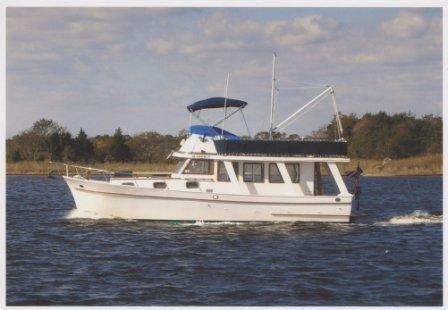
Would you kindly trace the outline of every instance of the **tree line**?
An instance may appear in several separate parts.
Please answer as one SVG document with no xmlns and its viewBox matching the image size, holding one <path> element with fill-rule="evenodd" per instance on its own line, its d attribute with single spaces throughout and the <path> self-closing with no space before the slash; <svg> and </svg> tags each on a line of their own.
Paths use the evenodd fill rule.
<svg viewBox="0 0 448 310">
<path fill-rule="evenodd" d="M 180 140 L 186 136 L 186 132 L 180 132 L 178 136 L 168 135 L 163 135 L 157 132 L 150 131 L 137 134 L 133 136 L 123 134 L 121 128 L 116 128 L 114 135 L 98 135 L 94 137 L 88 137 L 84 130 L 80 129 L 77 135 L 73 136 L 67 129 L 61 126 L 55 121 L 47 119 L 40 119 L 33 124 L 30 128 L 7 140 L 7 161 L 16 162 L 24 160 L 33 161 L 43 161 L 48 160 L 57 161 L 86 163 L 101 162 L 126 162 L 130 161 L 145 162 L 163 162 L 171 151 L 178 148 Z"/>
<path fill-rule="evenodd" d="M 32 161 L 43 161 L 47 160 L 58 161 L 87 163 L 102 162 L 125 162 L 130 161 L 155 163 L 165 161 L 170 152 L 179 148 L 180 141 L 188 135 L 184 129 L 176 135 L 165 135 L 152 131 L 142 132 L 131 136 L 123 133 L 118 127 L 113 135 L 99 135 L 89 138 L 82 128 L 74 137 L 68 130 L 53 120 L 45 119 L 40 119 L 29 128 L 7 140 L 7 162 L 16 162 L 25 160 Z M 402 113 L 391 115 L 384 112 L 379 112 L 375 114 L 367 113 L 360 117 L 354 114 L 340 115 L 344 136 L 348 141 L 348 151 L 350 157 L 363 158 L 402 158 L 426 154 L 442 153 L 442 118 L 434 115 L 426 115 L 418 118 L 409 113 Z M 332 121 L 305 138 L 296 134 L 274 133 L 274 139 L 289 140 L 299 140 L 304 138 L 332 139 L 337 138 L 336 121 Z M 252 138 L 259 139 L 269 139 L 268 132 L 261 131 Z"/>
</svg>

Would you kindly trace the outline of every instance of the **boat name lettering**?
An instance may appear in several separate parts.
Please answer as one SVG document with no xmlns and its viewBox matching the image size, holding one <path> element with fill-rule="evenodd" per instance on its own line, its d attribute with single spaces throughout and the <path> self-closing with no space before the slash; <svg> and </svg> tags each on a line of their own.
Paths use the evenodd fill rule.
<svg viewBox="0 0 448 310">
<path fill-rule="evenodd" d="M 197 154 L 193 154 L 193 158 L 208 158 L 208 156 L 207 155 Z"/>
</svg>

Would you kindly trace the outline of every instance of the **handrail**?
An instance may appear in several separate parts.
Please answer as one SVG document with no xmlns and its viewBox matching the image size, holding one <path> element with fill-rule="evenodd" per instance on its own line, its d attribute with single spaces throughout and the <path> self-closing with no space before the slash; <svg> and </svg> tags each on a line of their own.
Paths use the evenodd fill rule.
<svg viewBox="0 0 448 310">
<path fill-rule="evenodd" d="M 83 169 L 88 170 L 94 171 L 105 172 L 112 174 L 113 174 L 113 172 L 109 170 L 100 169 L 89 167 L 76 165 L 64 163 L 52 162 L 49 163 L 59 164 L 63 164 L 62 165 L 70 167 Z"/>
<path fill-rule="evenodd" d="M 65 163 L 49 161 L 49 164 L 55 164 L 57 168 L 58 171 L 59 169 L 59 165 L 61 165 L 65 167 L 65 174 L 68 178 L 70 173 L 70 168 L 75 169 L 77 175 L 81 174 L 80 173 L 77 169 L 83 170 L 87 173 L 86 174 L 87 179 L 90 178 L 90 172 L 93 171 L 101 172 L 101 173 L 107 181 L 107 175 L 113 175 L 113 172 L 111 171 L 89 167 Z"/>
<path fill-rule="evenodd" d="M 49 161 L 49 164 L 55 164 L 57 168 L 56 171 L 60 173 L 62 169 L 60 169 L 60 165 L 65 166 L 65 175 L 69 178 L 71 170 L 73 174 L 73 168 L 76 175 L 84 175 L 86 179 L 90 179 L 92 171 L 96 172 L 100 172 L 101 175 L 103 175 L 105 180 L 108 180 L 108 176 L 110 177 L 114 175 L 115 171 L 101 169 L 90 167 L 77 165 L 66 163 Z M 159 172 L 133 172 L 131 177 L 134 181 L 136 186 L 138 186 L 139 176 L 145 176 L 150 177 L 153 175 L 158 175 L 169 176 L 172 172 Z M 54 171 L 52 170 L 50 174 Z"/>
</svg>

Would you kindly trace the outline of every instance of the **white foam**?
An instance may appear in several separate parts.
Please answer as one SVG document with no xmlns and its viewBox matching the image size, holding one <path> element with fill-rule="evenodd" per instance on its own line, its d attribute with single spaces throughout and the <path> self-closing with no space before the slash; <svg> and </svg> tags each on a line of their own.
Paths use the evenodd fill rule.
<svg viewBox="0 0 448 310">
<path fill-rule="evenodd" d="M 100 215 L 96 213 L 87 211 L 88 210 L 73 209 L 66 217 L 66 219 L 112 219 L 116 217 L 111 216 L 107 216 L 103 214 Z"/>
<path fill-rule="evenodd" d="M 396 216 L 389 219 L 388 221 L 374 223 L 382 226 L 393 225 L 408 225 L 431 224 L 443 223 L 443 215 L 433 215 L 421 210 L 416 210 L 410 214 L 401 216 Z"/>
<path fill-rule="evenodd" d="M 239 225 L 243 223 L 238 222 L 223 221 L 215 222 L 206 222 L 202 220 L 198 220 L 193 223 L 183 223 L 180 225 L 187 226 L 210 226 L 229 225 Z"/>
</svg>

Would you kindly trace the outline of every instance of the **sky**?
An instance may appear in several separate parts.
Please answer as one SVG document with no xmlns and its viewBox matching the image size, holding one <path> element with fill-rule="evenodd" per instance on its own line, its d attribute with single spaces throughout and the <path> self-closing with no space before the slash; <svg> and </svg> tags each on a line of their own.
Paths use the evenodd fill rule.
<svg viewBox="0 0 448 310">
<path fill-rule="evenodd" d="M 28 128 L 39 118 L 51 118 L 75 134 L 82 128 L 91 136 L 99 134 L 112 134 L 118 126 L 130 135 L 149 130 L 174 134 L 188 126 L 189 119 L 186 106 L 196 101 L 225 94 L 225 78 L 230 73 L 228 97 L 248 101 L 248 105 L 244 111 L 251 134 L 269 128 L 272 57 L 273 52 L 278 53 L 277 66 L 278 87 L 276 123 L 280 122 L 320 92 L 325 85 L 334 84 L 339 111 L 346 114 L 385 111 L 389 113 L 410 112 L 418 116 L 429 114 L 442 115 L 442 8 L 426 8 L 93 8 L 7 8 L 6 33 L 6 135 L 10 137 Z M 287 133 L 307 134 L 332 120 L 332 102 L 328 98 L 286 129 Z M 227 130 L 247 135 L 241 116 L 237 115 L 225 125 Z M 201 116 L 211 122 L 222 117 L 223 111 L 203 111 Z"/>
</svg>

